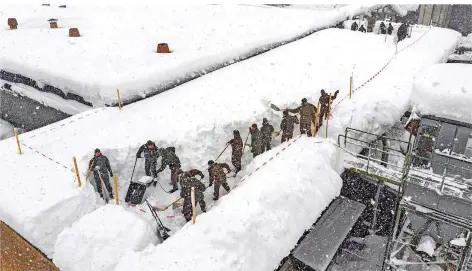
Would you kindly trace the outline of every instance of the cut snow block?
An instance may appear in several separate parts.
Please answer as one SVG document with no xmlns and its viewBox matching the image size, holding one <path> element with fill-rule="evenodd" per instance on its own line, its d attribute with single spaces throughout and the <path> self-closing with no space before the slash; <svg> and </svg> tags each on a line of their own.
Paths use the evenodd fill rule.
<svg viewBox="0 0 472 271">
<path fill-rule="evenodd" d="M 80 37 L 80 33 L 78 29 L 79 28 L 70 28 L 69 31 L 69 37 Z"/>
<path fill-rule="evenodd" d="M 8 18 L 8 24 L 12 30 L 15 29 L 17 29 L 17 25 L 18 25 L 16 18 Z"/>
<path fill-rule="evenodd" d="M 157 47 L 157 53 L 170 53 L 169 47 L 167 43 L 159 43 Z"/>
</svg>

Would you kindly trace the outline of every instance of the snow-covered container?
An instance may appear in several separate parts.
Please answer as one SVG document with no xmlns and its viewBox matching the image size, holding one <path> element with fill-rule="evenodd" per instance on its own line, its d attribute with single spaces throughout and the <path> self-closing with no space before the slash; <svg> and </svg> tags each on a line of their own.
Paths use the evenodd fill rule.
<svg viewBox="0 0 472 271">
<path fill-rule="evenodd" d="M 438 64 L 427 67 L 416 74 L 413 86 L 413 90 L 411 98 L 411 102 L 422 115 L 432 115 L 468 123 L 472 123 L 472 65 L 464 64 L 455 64 L 449 63 L 447 64 Z"/>
<path fill-rule="evenodd" d="M 127 251 L 139 251 L 151 244 L 156 245 L 158 241 L 155 232 L 149 223 L 139 216 L 124 209 L 123 207 L 109 204 L 98 209 L 84 216 L 70 227 L 65 229 L 57 238 L 53 260 L 57 267 L 65 271 L 109 271 L 113 270 L 116 264 Z"/>
</svg>

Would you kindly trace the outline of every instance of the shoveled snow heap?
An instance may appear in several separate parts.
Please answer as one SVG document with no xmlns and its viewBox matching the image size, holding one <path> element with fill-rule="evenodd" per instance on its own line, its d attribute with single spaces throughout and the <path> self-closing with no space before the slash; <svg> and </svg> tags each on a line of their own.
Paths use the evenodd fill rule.
<svg viewBox="0 0 472 271">
<path fill-rule="evenodd" d="M 266 7 L 223 5 L 200 5 L 187 8 L 163 6 L 141 6 L 129 5 L 122 7 L 68 6 L 64 9 L 54 6 L 46 7 L 38 6 L 0 6 L 0 21 L 4 22 L 11 17 L 17 18 L 19 26 L 17 30 L 11 31 L 6 28 L 0 28 L 3 46 L 0 47 L 0 68 L 32 78 L 42 84 L 46 83 L 81 96 L 87 101 L 97 106 L 116 102 L 116 89 L 120 89 L 122 99 L 127 100 L 145 96 L 201 73 L 204 74 L 211 68 L 274 46 L 315 28 L 331 25 L 339 21 L 381 5 L 353 5 L 330 11 L 294 10 Z M 168 43 L 172 54 L 156 54 L 157 43 Z M 72 27 L 77 27 L 82 35 L 78 38 L 68 38 L 68 29 Z M 58 18 L 59 29 L 49 29 L 48 18 Z"/>
<path fill-rule="evenodd" d="M 290 253 L 305 230 L 311 226 L 330 202 L 339 195 L 342 184 L 342 180 L 333 168 L 336 147 L 329 143 L 324 143 L 324 140 L 303 137 L 289 146 L 285 144 L 256 158 L 249 166 L 245 173 L 252 172 L 280 151 L 282 146 L 288 148 L 250 176 L 228 195 L 223 197 L 208 213 L 199 215 L 196 224 L 187 223 L 178 233 L 157 247 L 151 247 L 139 253 L 128 252 L 115 269 L 121 271 L 138 270 L 143 271 L 147 270 L 151 271 L 163 270 L 167 271 L 196 270 L 214 271 L 219 270 L 256 270 L 260 271 L 276 269 L 281 259 Z"/>
<path fill-rule="evenodd" d="M 13 129 L 14 127 L 8 122 L 2 119 L 0 119 L 0 140 L 2 140 L 13 136 Z"/>
<path fill-rule="evenodd" d="M 138 251 L 143 249 L 150 244 L 157 244 L 157 240 L 155 232 L 147 222 L 137 215 L 126 210 L 123 207 L 114 205 L 106 205 L 89 214 L 84 216 L 70 227 L 65 229 L 59 236 L 55 245 L 54 262 L 59 269 L 66 271 L 104 271 L 113 270 L 116 264 L 123 255 L 128 251 Z"/>
<path fill-rule="evenodd" d="M 469 123 L 472 123 L 472 65 L 466 64 L 455 64 L 449 63 L 447 64 L 441 64 L 433 65 L 420 71 L 415 78 L 411 102 L 422 115 L 431 114 L 436 116 L 454 119 Z"/>
</svg>

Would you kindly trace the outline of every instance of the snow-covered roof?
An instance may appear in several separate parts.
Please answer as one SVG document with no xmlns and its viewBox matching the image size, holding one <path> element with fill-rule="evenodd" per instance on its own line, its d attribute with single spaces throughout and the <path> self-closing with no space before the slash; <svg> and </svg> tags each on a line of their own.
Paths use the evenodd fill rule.
<svg viewBox="0 0 472 271">
<path fill-rule="evenodd" d="M 421 114 L 429 114 L 441 117 L 448 118 L 469 123 L 472 123 L 472 65 L 468 64 L 438 64 L 428 67 L 416 74 L 413 87 L 413 92 L 411 98 L 411 103 L 418 109 Z"/>
<path fill-rule="evenodd" d="M 357 15 L 377 5 L 352 5 L 334 10 L 303 10 L 268 7 L 221 5 L 201 5 L 189 7 L 129 5 L 125 7 L 69 6 L 64 9 L 53 5 L 46 7 L 38 5 L 13 6 L 5 5 L 0 8 L 0 21 L 5 21 L 10 17 L 16 17 L 19 24 L 18 30 L 11 31 L 5 28 L 1 28 L 2 45 L 0 49 L 0 69 L 21 74 L 32 79 L 78 95 L 97 106 L 116 103 L 116 89 L 120 89 L 122 100 L 128 100 L 143 97 L 150 93 L 155 93 L 195 74 L 205 73 L 210 69 L 223 63 L 231 62 L 250 53 L 270 47 L 279 42 L 291 39 L 309 30 L 330 25 L 349 16 Z M 156 54 L 157 44 L 167 42 L 172 54 Z M 81 37 L 69 39 L 67 30 L 72 27 L 78 27 Z M 46 20 L 51 17 L 58 18 L 59 29 L 50 29 Z"/>
</svg>

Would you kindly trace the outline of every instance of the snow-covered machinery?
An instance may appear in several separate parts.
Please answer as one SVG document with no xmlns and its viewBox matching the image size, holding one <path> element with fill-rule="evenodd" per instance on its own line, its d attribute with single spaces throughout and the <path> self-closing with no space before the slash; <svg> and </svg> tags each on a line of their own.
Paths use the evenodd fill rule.
<svg viewBox="0 0 472 271">
<path fill-rule="evenodd" d="M 382 270 L 472 270 L 470 259 L 472 251 L 472 164 L 471 156 L 472 140 L 472 125 L 448 119 L 431 116 L 423 116 L 422 118 L 412 117 L 406 127 L 410 132 L 409 141 L 389 138 L 385 135 L 377 135 L 349 128 L 338 139 L 338 143 L 342 150 L 351 156 L 344 159 L 345 163 L 351 170 L 397 189 L 397 195 L 394 210 L 395 219 L 391 226 L 383 261 Z M 376 205 L 379 205 L 378 199 L 374 199 Z"/>
</svg>

